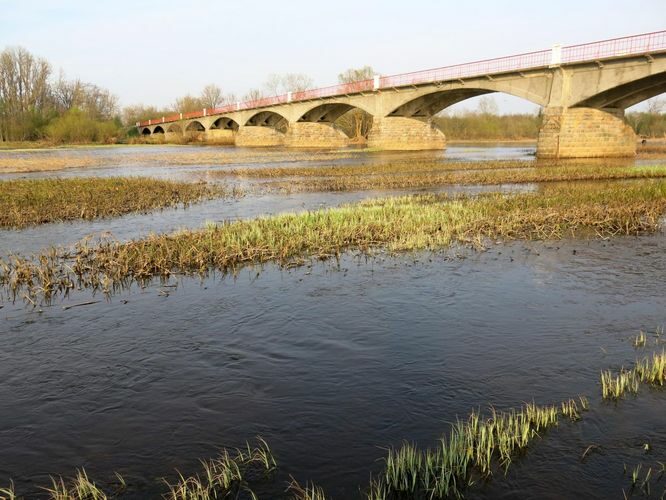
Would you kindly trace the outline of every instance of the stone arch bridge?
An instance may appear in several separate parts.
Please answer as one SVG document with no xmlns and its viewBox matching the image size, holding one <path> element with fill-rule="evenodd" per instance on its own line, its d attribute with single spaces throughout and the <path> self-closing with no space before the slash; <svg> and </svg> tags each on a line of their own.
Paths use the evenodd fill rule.
<svg viewBox="0 0 666 500">
<path fill-rule="evenodd" d="M 368 147 L 389 150 L 445 149 L 446 141 L 444 133 L 432 125 L 432 118 L 439 112 L 454 104 L 479 95 L 500 92 L 523 98 L 542 107 L 544 115 L 537 142 L 537 156 L 544 158 L 606 157 L 630 156 L 635 154 L 637 137 L 624 120 L 624 109 L 666 91 L 666 31 L 651 33 L 566 47 L 556 46 L 547 50 L 412 73 L 390 76 L 377 76 L 373 79 L 227 105 L 223 107 L 153 119 L 135 124 L 142 135 L 197 133 L 212 141 L 231 143 L 242 146 L 340 147 L 349 142 L 334 122 L 349 110 L 359 109 L 373 116 L 373 124 L 368 137 Z"/>
</svg>

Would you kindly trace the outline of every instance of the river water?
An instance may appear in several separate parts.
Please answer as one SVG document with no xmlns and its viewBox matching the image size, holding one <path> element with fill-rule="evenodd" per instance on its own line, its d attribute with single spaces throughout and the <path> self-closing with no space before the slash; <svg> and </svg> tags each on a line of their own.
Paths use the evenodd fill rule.
<svg viewBox="0 0 666 500">
<path fill-rule="evenodd" d="M 506 477 L 500 474 L 468 491 L 471 498 L 619 498 L 632 494 L 624 469 L 643 463 L 645 468 L 666 461 L 666 398 L 662 391 L 643 389 L 639 395 L 613 404 L 600 401 L 599 371 L 629 366 L 637 356 L 661 349 L 650 333 L 649 346 L 636 352 L 631 339 L 641 328 L 649 333 L 666 323 L 666 234 L 601 240 L 497 244 L 482 254 L 463 249 L 391 256 L 378 252 L 372 259 L 347 253 L 341 260 L 287 270 L 271 265 L 243 270 L 234 278 L 181 279 L 168 289 L 156 282 L 142 289 L 136 287 L 92 305 L 63 310 L 60 303 L 33 309 L 0 302 L 0 487 L 13 479 L 19 492 L 34 496 L 53 474 L 69 476 L 80 466 L 99 482 L 112 481 L 115 470 L 128 480 L 127 498 L 158 497 L 165 489 L 159 478 L 176 479 L 175 469 L 187 474 L 199 471 L 198 459 L 214 456 L 220 447 L 239 446 L 259 435 L 268 441 L 281 466 L 273 481 L 256 489 L 260 498 L 280 498 L 290 474 L 301 482 L 315 481 L 334 499 L 359 498 L 371 474 L 381 470 L 385 447 L 407 440 L 427 447 L 449 429 L 449 423 L 477 408 L 515 408 L 523 402 L 554 403 L 580 394 L 589 396 L 592 409 L 577 423 L 562 423 L 533 442 L 525 456 L 515 459 Z M 122 237 L 216 220 L 340 203 L 379 193 L 337 195 L 313 194 L 214 202 L 197 207 L 88 223 L 57 224 L 2 234 L 4 250 L 27 253 L 59 238 L 70 243 L 84 231 L 119 231 Z M 92 297 L 79 291 L 67 303 L 87 301 Z M 657 499 L 665 487 L 663 481 L 652 486 Z M 590 444 L 598 447 L 581 462 L 581 457 Z"/>
</svg>

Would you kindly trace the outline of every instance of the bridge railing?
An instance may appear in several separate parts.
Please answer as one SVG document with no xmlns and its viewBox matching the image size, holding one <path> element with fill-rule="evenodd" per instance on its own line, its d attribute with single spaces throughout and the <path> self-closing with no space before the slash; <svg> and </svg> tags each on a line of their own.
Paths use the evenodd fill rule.
<svg viewBox="0 0 666 500">
<path fill-rule="evenodd" d="M 260 108 L 278 104 L 346 95 L 368 91 L 428 83 L 432 83 L 507 72 L 525 70 L 559 64 L 593 61 L 630 55 L 637 55 L 666 50 L 666 30 L 649 33 L 550 49 L 503 57 L 483 60 L 422 71 L 380 77 L 378 82 L 372 79 L 297 92 L 232 104 L 209 110 L 204 110 L 181 114 L 183 119 L 189 119 L 241 110 Z M 162 118 L 139 122 L 139 127 L 163 122 L 175 121 L 181 118 L 179 114 Z"/>
<path fill-rule="evenodd" d="M 567 46 L 562 48 L 562 63 L 571 63 L 597 60 L 636 54 L 646 54 L 655 51 L 666 50 L 666 31 L 660 31 L 645 34 L 623 37 L 596 42 Z"/>
<path fill-rule="evenodd" d="M 382 77 L 380 79 L 380 88 L 388 88 L 442 81 L 453 80 L 475 76 L 520 70 L 549 65 L 551 54 L 551 49 L 510 56 L 484 60 L 421 71 Z"/>
</svg>

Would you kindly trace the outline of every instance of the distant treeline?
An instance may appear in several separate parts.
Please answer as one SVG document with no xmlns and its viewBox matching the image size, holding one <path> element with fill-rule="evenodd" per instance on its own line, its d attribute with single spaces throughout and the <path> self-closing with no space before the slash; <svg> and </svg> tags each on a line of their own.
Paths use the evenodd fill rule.
<svg viewBox="0 0 666 500">
<path fill-rule="evenodd" d="M 541 116 L 534 114 L 521 114 L 501 115 L 486 113 L 475 113 L 471 112 L 456 116 L 443 116 L 435 117 L 433 121 L 437 127 L 441 129 L 450 140 L 507 140 L 536 139 L 541 121 Z"/>
</svg>

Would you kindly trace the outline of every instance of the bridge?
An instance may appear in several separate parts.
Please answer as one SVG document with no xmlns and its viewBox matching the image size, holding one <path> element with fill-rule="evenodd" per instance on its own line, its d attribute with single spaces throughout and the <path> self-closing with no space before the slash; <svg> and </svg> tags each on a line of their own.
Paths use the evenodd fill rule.
<svg viewBox="0 0 666 500">
<path fill-rule="evenodd" d="M 666 91 L 666 30 L 570 46 L 557 45 L 545 50 L 392 76 L 376 76 L 371 79 L 236 103 L 189 113 L 180 113 L 136 123 L 142 136 L 164 134 L 165 139 L 184 134 L 195 134 L 206 140 L 243 146 L 275 146 L 331 148 L 346 146 L 349 140 L 336 125 L 336 120 L 352 109 L 360 109 L 373 117 L 373 123 L 367 139 L 369 148 L 388 150 L 421 150 L 446 148 L 445 134 L 433 125 L 432 118 L 447 107 L 473 97 L 496 92 L 501 92 L 522 98 L 543 107 L 543 119 L 537 141 L 537 156 L 543 158 L 621 157 L 635 155 L 637 138 L 624 119 L 625 109 Z"/>
</svg>

